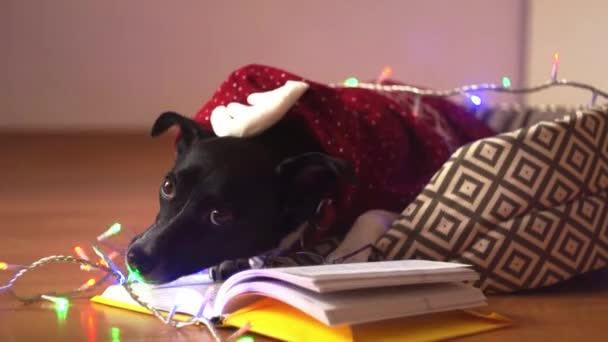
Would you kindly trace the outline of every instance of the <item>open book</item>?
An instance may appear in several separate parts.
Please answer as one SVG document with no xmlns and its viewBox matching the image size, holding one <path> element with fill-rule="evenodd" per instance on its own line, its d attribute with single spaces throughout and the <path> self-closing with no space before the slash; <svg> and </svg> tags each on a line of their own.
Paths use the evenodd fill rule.
<svg viewBox="0 0 608 342">
<path fill-rule="evenodd" d="M 486 299 L 480 290 L 467 283 L 478 279 L 478 275 L 469 267 L 463 264 L 416 260 L 391 261 L 246 270 L 234 275 L 222 284 L 213 284 L 206 275 L 192 275 L 181 278 L 171 283 L 160 285 L 134 284 L 133 289 L 141 299 L 157 309 L 169 311 L 175 306 L 177 312 L 209 318 L 227 315 L 249 305 L 262 298 L 271 298 L 287 304 L 329 326 L 349 325 L 449 310 L 470 308 L 485 305 Z M 103 304 L 133 308 L 139 306 L 120 285 L 111 285 L 100 295 L 91 300 Z M 212 286 L 216 287 L 213 297 L 209 299 L 206 293 Z"/>
</svg>

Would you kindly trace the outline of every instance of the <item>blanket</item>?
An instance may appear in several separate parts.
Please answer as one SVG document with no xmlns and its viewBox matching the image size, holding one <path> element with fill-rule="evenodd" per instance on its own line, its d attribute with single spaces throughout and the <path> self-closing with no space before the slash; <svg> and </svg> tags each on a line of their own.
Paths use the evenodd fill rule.
<svg viewBox="0 0 608 342">
<path fill-rule="evenodd" d="M 348 161 L 352 164 L 358 181 L 356 185 L 346 185 L 333 200 L 335 212 L 319 231 L 317 239 L 348 230 L 360 215 L 372 209 L 381 209 L 398 212 L 411 203 L 431 177 L 457 148 L 472 141 L 495 134 L 488 127 L 465 108 L 444 98 L 425 98 L 414 111 L 414 96 L 406 93 L 395 93 L 343 86 L 329 86 L 280 69 L 262 65 L 248 65 L 232 72 L 193 118 L 206 129 L 218 133 L 220 112 L 230 118 L 242 111 L 262 102 L 261 98 L 273 92 L 279 94 L 288 87 L 286 98 L 291 96 L 290 89 L 299 93 L 284 107 L 285 100 L 276 108 L 282 108 L 286 113 L 280 113 L 278 120 L 291 120 L 318 142 L 325 153 Z M 263 129 L 257 129 L 254 134 L 263 134 Z"/>
</svg>

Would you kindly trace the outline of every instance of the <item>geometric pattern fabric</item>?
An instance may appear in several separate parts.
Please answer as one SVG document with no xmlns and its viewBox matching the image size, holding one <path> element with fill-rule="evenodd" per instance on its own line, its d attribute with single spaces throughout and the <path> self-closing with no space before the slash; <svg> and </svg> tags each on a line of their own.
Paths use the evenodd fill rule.
<svg viewBox="0 0 608 342">
<path fill-rule="evenodd" d="M 551 285 L 588 271 L 606 267 L 608 261 L 608 105 L 589 109 L 579 110 L 558 120 L 544 121 L 528 127 L 473 142 L 458 149 L 434 176 L 420 194 L 401 214 L 391 227 L 375 244 L 381 259 L 422 259 L 454 261 L 471 264 L 481 276 L 477 285 L 487 292 L 508 292 Z"/>
</svg>

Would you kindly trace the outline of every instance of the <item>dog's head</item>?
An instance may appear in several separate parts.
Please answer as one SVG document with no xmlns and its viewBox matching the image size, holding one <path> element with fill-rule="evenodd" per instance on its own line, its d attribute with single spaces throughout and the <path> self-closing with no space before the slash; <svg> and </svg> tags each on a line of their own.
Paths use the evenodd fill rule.
<svg viewBox="0 0 608 342">
<path fill-rule="evenodd" d="M 334 191 L 340 178 L 352 172 L 348 163 L 320 153 L 306 153 L 279 160 L 272 149 L 255 138 L 216 137 L 205 131 L 194 121 L 172 112 L 160 115 L 152 127 L 151 136 L 160 135 L 174 125 L 178 125 L 180 129 L 175 164 L 162 181 L 159 192 L 160 208 L 154 223 L 145 231 L 133 239 L 127 253 L 127 263 L 130 269 L 137 269 L 146 282 L 163 283 L 220 263 L 225 260 L 250 257 L 275 247 L 283 237 L 313 214 L 319 201 L 329 192 Z"/>
</svg>

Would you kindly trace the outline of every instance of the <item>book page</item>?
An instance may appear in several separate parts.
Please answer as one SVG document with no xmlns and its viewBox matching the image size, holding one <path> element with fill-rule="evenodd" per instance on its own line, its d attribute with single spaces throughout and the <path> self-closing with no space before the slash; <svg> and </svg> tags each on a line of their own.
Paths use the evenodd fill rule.
<svg viewBox="0 0 608 342">
<path fill-rule="evenodd" d="M 417 260 L 397 260 L 391 261 L 344 264 L 339 264 L 246 270 L 238 273 L 229 278 L 220 289 L 220 293 L 228 291 L 230 287 L 234 286 L 239 283 L 246 282 L 256 278 L 270 278 L 280 280 L 318 293 L 364 288 L 423 283 L 433 283 L 451 281 L 475 281 L 478 277 L 473 269 L 464 264 Z"/>
<path fill-rule="evenodd" d="M 292 288 L 306 292 L 306 288 L 312 293 L 329 293 L 359 289 L 366 289 L 375 292 L 383 292 L 377 287 L 385 287 L 416 284 L 431 284 L 441 282 L 475 280 L 478 276 L 471 268 L 461 264 L 414 260 L 399 260 L 393 261 L 294 267 L 267 269 L 255 269 L 243 271 L 232 276 L 222 285 L 212 282 L 205 273 L 183 277 L 171 283 L 159 285 L 151 285 L 140 283 L 133 284 L 134 292 L 144 301 L 158 309 L 169 311 L 176 303 L 178 312 L 194 315 L 198 314 L 205 300 L 205 292 L 211 287 L 218 287 L 217 296 L 221 304 L 230 301 L 231 294 L 247 289 L 258 291 L 267 291 L 268 286 L 261 289 L 253 288 L 251 284 L 269 283 L 269 280 L 275 279 L 272 288 L 282 287 L 283 291 L 275 291 L 280 294 Z M 107 297 L 135 304 L 122 286 L 110 286 L 103 295 Z M 213 312 L 214 297 L 207 307 Z M 232 289 L 238 287 L 238 291 Z M 275 298 L 281 300 L 286 298 Z"/>
<path fill-rule="evenodd" d="M 328 278 L 345 278 L 357 275 L 368 274 L 376 276 L 379 274 L 391 274 L 408 272 L 414 274 L 421 274 L 429 271 L 435 273 L 439 271 L 458 268 L 468 267 L 468 265 L 463 264 L 421 260 L 397 260 L 393 261 L 356 263 L 346 264 L 323 265 L 304 267 L 283 268 L 280 272 L 317 279 Z"/>
<path fill-rule="evenodd" d="M 138 296 L 140 300 L 159 310 L 169 311 L 176 305 L 176 312 L 192 315 L 201 315 L 206 291 L 213 285 L 208 282 L 195 284 L 186 285 L 182 282 L 168 286 L 166 284 L 157 286 L 137 283 L 132 285 L 133 292 Z M 111 285 L 102 293 L 101 297 L 135 306 L 140 306 L 129 294 L 123 286 L 119 285 Z"/>
<path fill-rule="evenodd" d="M 479 289 L 459 283 L 451 283 L 389 287 L 378 289 L 364 289 L 320 294 L 291 285 L 271 280 L 257 280 L 237 284 L 221 297 L 217 297 L 216 308 L 216 314 L 232 312 L 251 302 L 256 297 L 270 297 L 290 305 L 324 323 L 330 325 L 352 324 L 427 313 L 446 310 L 467 308 L 485 305 L 485 297 Z"/>
<path fill-rule="evenodd" d="M 147 284 L 143 283 L 139 283 L 135 286 L 144 286 L 156 289 L 164 288 L 179 287 L 186 286 L 207 285 L 213 283 L 213 280 L 209 276 L 206 270 L 184 276 L 181 277 L 171 282 L 163 284 L 155 285 Z"/>
</svg>

